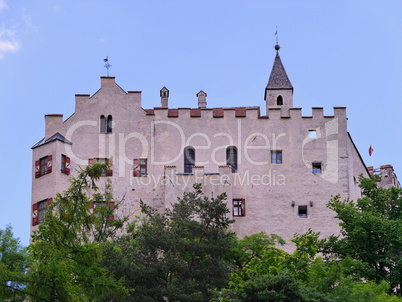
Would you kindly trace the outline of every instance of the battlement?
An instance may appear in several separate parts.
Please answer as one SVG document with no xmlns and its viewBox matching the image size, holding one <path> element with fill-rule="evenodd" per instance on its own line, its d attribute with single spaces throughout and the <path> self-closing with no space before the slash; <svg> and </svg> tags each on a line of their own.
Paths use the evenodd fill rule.
<svg viewBox="0 0 402 302">
<path fill-rule="evenodd" d="M 253 107 L 229 107 L 207 108 L 176 108 L 174 109 L 166 107 L 155 107 L 152 109 L 144 109 L 146 115 L 152 115 L 162 119 L 165 118 L 179 118 L 183 117 L 196 118 L 246 118 L 244 117 L 263 119 L 315 119 L 338 118 L 346 119 L 346 107 L 333 107 L 334 113 L 333 115 L 324 115 L 324 107 L 312 107 L 312 115 L 306 116 L 302 116 L 302 108 L 293 107 L 288 109 L 288 112 L 284 112 L 280 107 L 268 108 L 267 115 L 260 115 L 260 107 L 256 106 Z"/>
</svg>

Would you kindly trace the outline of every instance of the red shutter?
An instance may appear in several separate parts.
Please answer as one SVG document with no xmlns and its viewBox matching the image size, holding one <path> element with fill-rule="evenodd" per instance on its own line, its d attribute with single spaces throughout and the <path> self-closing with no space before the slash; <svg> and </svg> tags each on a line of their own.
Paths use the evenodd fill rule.
<svg viewBox="0 0 402 302">
<path fill-rule="evenodd" d="M 47 201 L 47 205 L 51 205 L 53 201 L 53 198 L 48 198 Z"/>
<path fill-rule="evenodd" d="M 94 202 L 90 202 L 89 204 L 89 208 L 92 209 L 94 209 Z"/>
<path fill-rule="evenodd" d="M 35 162 L 35 178 L 39 178 L 40 176 L 40 161 L 38 160 L 36 161 Z"/>
<path fill-rule="evenodd" d="M 246 215 L 245 203 L 245 199 L 241 199 L 241 204 L 242 202 L 241 209 L 241 215 L 244 216 Z"/>
<path fill-rule="evenodd" d="M 110 209 L 111 207 L 112 211 L 114 208 L 115 202 L 109 202 L 108 204 Z M 108 216 L 109 221 L 114 221 L 114 216 L 110 216 L 109 218 Z"/>
<path fill-rule="evenodd" d="M 47 158 L 47 173 L 51 173 L 52 171 L 52 155 L 48 155 Z"/>
<path fill-rule="evenodd" d="M 38 203 L 36 203 L 32 205 L 32 211 L 37 211 L 38 209 Z"/>
<path fill-rule="evenodd" d="M 93 159 L 88 159 L 88 164 L 90 165 L 94 164 L 94 159 L 92 158 Z"/>
<path fill-rule="evenodd" d="M 32 226 L 34 226 L 38 225 L 39 221 L 38 217 L 33 217 L 32 220 Z"/>
<path fill-rule="evenodd" d="M 69 157 L 65 157 L 65 168 L 64 173 L 67 175 L 71 174 L 70 173 L 70 159 Z"/>
<path fill-rule="evenodd" d="M 111 167 L 113 164 L 113 160 L 111 159 L 106 159 L 106 163 L 110 166 L 110 168 L 108 171 L 107 169 L 106 176 L 113 176 L 113 169 L 112 171 Z"/>
<path fill-rule="evenodd" d="M 134 159 L 133 162 L 134 163 L 133 174 L 134 177 L 139 177 L 140 175 L 140 159 Z"/>
</svg>

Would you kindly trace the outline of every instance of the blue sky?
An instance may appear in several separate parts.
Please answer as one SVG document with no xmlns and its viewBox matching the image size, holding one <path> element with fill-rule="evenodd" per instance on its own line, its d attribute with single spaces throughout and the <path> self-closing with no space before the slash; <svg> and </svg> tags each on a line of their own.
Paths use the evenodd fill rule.
<svg viewBox="0 0 402 302">
<path fill-rule="evenodd" d="M 324 107 L 326 114 L 331 115 L 333 106 L 347 106 L 348 128 L 367 166 L 373 163 L 367 152 L 370 143 L 374 149 L 374 165 L 392 164 L 402 179 L 401 149 L 402 107 L 401 87 L 402 83 L 402 1 L 380 0 L 343 1 L 257 0 L 252 1 L 222 0 L 191 1 L 187 0 L 112 1 L 98 0 L 0 0 L 0 104 L 3 127 L 0 154 L 2 160 L 0 228 L 10 223 L 13 227 L 15 235 L 27 246 L 29 239 L 32 152 L 30 148 L 44 136 L 44 113 L 62 113 L 66 118 L 74 112 L 75 94 L 93 94 L 100 88 L 100 76 L 106 75 L 103 59 L 108 55 L 111 66 L 110 73 L 124 90 L 143 90 L 143 108 L 150 108 L 160 105 L 159 90 L 165 85 L 170 91 L 169 107 L 196 107 L 196 93 L 201 89 L 208 93 L 208 107 L 251 106 L 264 106 L 264 91 L 274 59 L 275 27 L 278 26 L 280 55 L 294 88 L 294 107 L 303 107 L 303 115 L 311 115 L 311 106 Z"/>
</svg>

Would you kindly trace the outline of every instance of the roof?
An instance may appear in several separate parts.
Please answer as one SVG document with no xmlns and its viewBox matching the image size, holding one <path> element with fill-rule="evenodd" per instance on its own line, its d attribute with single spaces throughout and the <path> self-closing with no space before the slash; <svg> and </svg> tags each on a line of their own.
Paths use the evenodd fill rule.
<svg viewBox="0 0 402 302">
<path fill-rule="evenodd" d="M 67 144 L 72 145 L 72 144 L 73 143 L 68 140 L 62 135 L 58 132 L 49 138 L 45 140 L 45 138 L 44 138 L 33 146 L 33 147 L 30 148 L 33 149 L 35 148 L 57 140 Z"/>
<path fill-rule="evenodd" d="M 278 51 L 277 50 L 273 66 L 268 82 L 266 89 L 289 89 L 293 90 L 293 87 L 287 75 L 284 67 L 281 61 Z"/>
</svg>

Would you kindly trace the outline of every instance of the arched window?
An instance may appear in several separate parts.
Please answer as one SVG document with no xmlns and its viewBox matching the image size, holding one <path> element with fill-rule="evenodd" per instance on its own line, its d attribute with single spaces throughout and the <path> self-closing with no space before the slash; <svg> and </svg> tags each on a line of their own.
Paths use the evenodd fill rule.
<svg viewBox="0 0 402 302">
<path fill-rule="evenodd" d="M 231 166 L 232 170 L 232 174 L 233 173 L 237 172 L 237 151 L 236 147 L 232 146 L 229 146 L 226 150 L 226 161 L 227 165 Z"/>
<path fill-rule="evenodd" d="M 112 116 L 110 115 L 108 115 L 107 122 L 107 129 L 106 133 L 112 133 Z"/>
<path fill-rule="evenodd" d="M 101 115 L 100 118 L 100 133 L 106 133 L 106 120 L 104 115 Z"/>
<path fill-rule="evenodd" d="M 277 105 L 283 105 L 283 99 L 281 95 L 280 94 L 277 98 Z"/>
<path fill-rule="evenodd" d="M 184 173 L 192 173 L 193 166 L 195 165 L 195 150 L 191 147 L 186 147 L 184 151 Z"/>
</svg>

